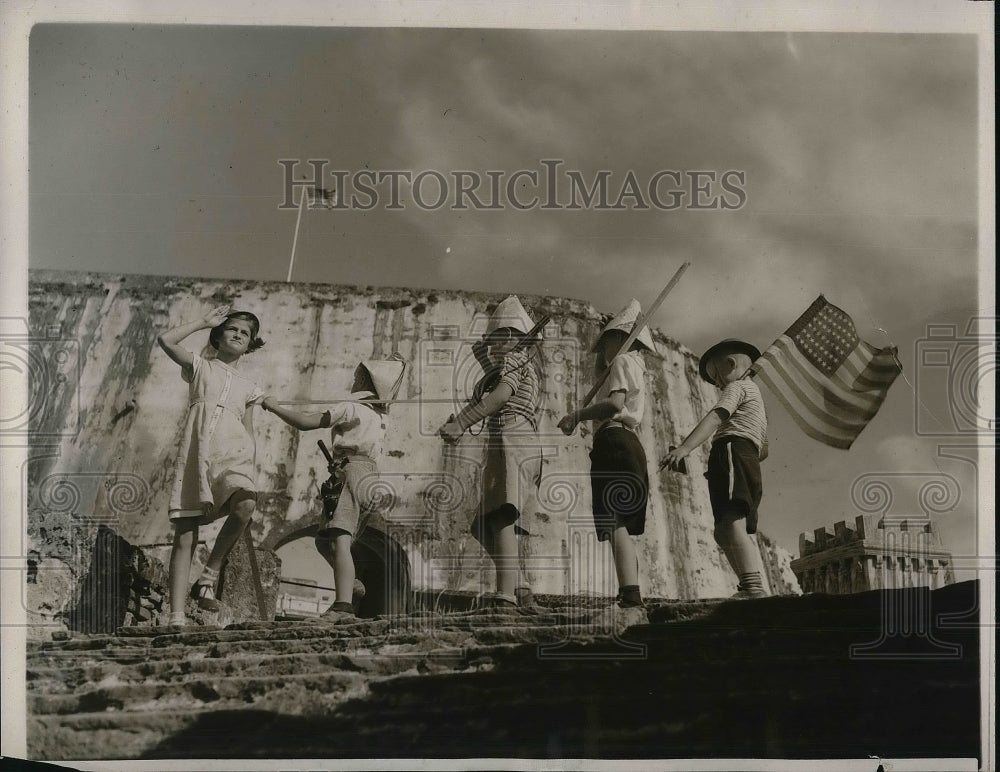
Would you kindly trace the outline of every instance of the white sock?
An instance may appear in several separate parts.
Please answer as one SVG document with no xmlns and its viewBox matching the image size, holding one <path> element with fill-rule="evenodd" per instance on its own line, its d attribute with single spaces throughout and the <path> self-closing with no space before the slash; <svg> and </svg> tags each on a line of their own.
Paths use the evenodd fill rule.
<svg viewBox="0 0 1000 772">
<path fill-rule="evenodd" d="M 761 573 L 756 571 L 739 574 L 739 589 L 743 590 L 756 592 L 764 590 Z"/>
</svg>

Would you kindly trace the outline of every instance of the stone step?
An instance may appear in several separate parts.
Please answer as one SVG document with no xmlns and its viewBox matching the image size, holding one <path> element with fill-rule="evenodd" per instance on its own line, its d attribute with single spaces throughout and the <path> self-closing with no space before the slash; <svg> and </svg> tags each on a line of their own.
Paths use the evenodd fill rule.
<svg viewBox="0 0 1000 772">
<path fill-rule="evenodd" d="M 175 682 L 132 684 L 107 684 L 98 688 L 64 695 L 28 694 L 28 711 L 32 715 L 85 713 L 101 711 L 127 711 L 131 713 L 170 709 L 200 709 L 210 705 L 215 709 L 252 707 L 291 713 L 306 711 L 324 713 L 342 701 L 366 693 L 370 678 L 360 673 L 334 670 L 307 674 L 264 676 L 201 677 Z"/>
<path fill-rule="evenodd" d="M 386 738 L 386 727 L 398 720 L 406 727 L 406 737 L 391 746 L 393 755 L 406 755 L 406 741 L 425 743 L 443 726 L 461 736 L 475 736 L 488 729 L 491 721 L 500 720 L 516 740 L 519 720 L 528 725 L 538 721 L 537 716 L 565 715 L 568 709 L 587 713 L 590 699 L 600 693 L 601 711 L 618 714 L 636 709 L 628 693 L 616 697 L 614 690 L 600 691 L 605 685 L 577 681 L 577 689 L 567 690 L 563 681 L 555 684 L 536 673 L 529 683 L 525 673 L 496 672 L 471 679 L 447 677 L 445 681 L 407 676 L 383 682 L 374 681 L 369 694 L 359 693 L 336 701 L 326 696 L 310 702 L 306 710 L 312 731 L 283 737 L 271 730 L 267 744 L 270 756 L 283 757 L 323 756 L 374 755 Z M 214 687 L 219 697 L 206 704 L 204 692 L 183 702 L 164 694 L 150 710 L 109 710 L 63 715 L 37 715 L 31 718 L 32 736 L 40 745 L 33 748 L 32 755 L 46 759 L 45 747 L 93 747 L 93 758 L 134 758 L 158 747 L 165 756 L 204 756 L 205 745 L 187 749 L 174 737 L 200 722 L 217 727 L 224 713 L 226 725 L 241 733 L 262 720 L 265 724 L 293 720 L 287 704 L 281 715 L 261 712 L 274 709 L 279 699 L 276 684 L 245 683 L 247 689 L 270 687 L 269 700 L 257 702 L 238 711 L 226 710 L 225 685 Z M 709 709 L 717 699 L 713 692 L 714 679 L 690 678 L 671 664 L 663 670 L 674 678 L 656 683 L 655 690 L 663 694 L 683 688 L 686 702 L 655 717 L 647 716 L 644 731 L 634 730 L 649 740 L 654 729 L 676 733 L 688 731 L 691 709 Z M 736 681 L 726 691 L 727 699 L 751 700 L 759 696 L 759 684 L 747 675 L 749 690 Z M 315 723 L 320 712 L 334 710 L 340 705 L 341 709 L 322 722 L 339 737 L 325 736 Z M 578 743 L 596 730 L 582 725 L 577 736 L 571 732 L 562 736 L 562 742 Z M 228 736 L 225 756 L 243 756 L 236 739 Z M 615 732 L 612 739 L 624 742 L 629 736 Z M 530 713 L 522 714 L 525 703 L 531 703 Z M 323 692 L 327 683 L 312 685 Z M 301 695 L 296 694 L 293 699 L 302 706 Z M 199 730 L 201 744 L 207 740 Z"/>
<path fill-rule="evenodd" d="M 633 644 L 609 641 L 606 631 L 572 627 L 504 627 L 478 628 L 471 634 L 443 629 L 388 632 L 381 636 L 339 638 L 324 636 L 283 640 L 277 647 L 272 628 L 245 629 L 243 633 L 269 632 L 264 638 L 243 636 L 237 641 L 219 641 L 194 648 L 177 643 L 173 646 L 147 649 L 128 646 L 122 651 L 112 649 L 47 652 L 28 659 L 28 688 L 34 691 L 49 690 L 63 693 L 113 677 L 127 683 L 158 678 L 172 679 L 187 673 L 220 672 L 227 667 L 219 659 L 239 659 L 251 667 L 266 658 L 274 658 L 279 668 L 285 655 L 324 655 L 351 652 L 369 662 L 381 662 L 384 657 L 426 658 L 426 669 L 441 669 L 433 660 L 455 661 L 456 651 L 500 644 L 524 647 L 519 656 L 527 667 L 534 667 L 539 655 L 571 663 L 577 652 L 586 652 L 588 656 L 635 657 L 634 642 L 645 642 L 654 645 L 659 657 L 683 656 L 688 662 L 705 662 L 705 652 L 711 652 L 711 658 L 752 653 L 759 657 L 800 657 L 809 653 L 800 634 L 740 629 L 708 629 L 675 624 L 671 625 L 638 625 L 628 631 Z M 824 634 L 820 648 L 837 653 L 838 644 Z M 371 665 L 399 672 L 394 664 Z M 333 634 L 337 627 L 326 626 L 322 632 Z M 838 650 L 847 651 L 846 642 Z"/>
<path fill-rule="evenodd" d="M 103 662 L 131 663 L 225 655 L 242 652 L 374 651 L 394 647 L 416 646 L 422 649 L 480 644 L 511 643 L 546 643 L 575 640 L 577 645 L 599 645 L 602 638 L 607 639 L 615 620 L 607 614 L 573 618 L 569 625 L 526 625 L 524 616 L 512 625 L 510 616 L 500 616 L 497 624 L 480 626 L 451 618 L 407 619 L 405 624 L 383 622 L 342 625 L 303 624 L 242 626 L 227 630 L 180 632 L 148 636 L 141 646 L 139 637 L 91 637 L 61 643 L 58 648 L 42 648 L 28 656 L 29 667 L 81 666 Z M 717 646 L 795 649 L 816 644 L 827 647 L 843 646 L 844 629 L 813 629 L 806 633 L 790 628 L 767 628 L 680 622 L 676 623 L 640 624 L 629 628 L 628 636 L 637 641 L 654 643 L 661 648 L 690 647 L 695 639 Z M 848 644 L 874 640 L 880 630 L 868 624 L 847 631 Z M 702 646 L 690 652 L 696 657 Z"/>
<path fill-rule="evenodd" d="M 137 637 L 124 637 L 112 635 L 90 635 L 80 634 L 64 640 L 56 640 L 39 643 L 36 651 L 27 650 L 28 657 L 38 653 L 46 653 L 62 651 L 100 651 L 111 648 L 120 649 L 140 649 L 148 646 L 149 642 L 145 638 Z"/>
<path fill-rule="evenodd" d="M 91 678 L 98 676 L 102 668 L 106 671 L 132 666 L 152 672 L 151 668 L 170 667 L 171 663 L 195 663 L 202 659 L 247 656 L 269 657 L 284 654 L 306 654 L 342 652 L 363 655 L 379 654 L 387 656 L 417 654 L 428 658 L 452 656 L 451 652 L 466 645 L 477 645 L 474 637 L 465 632 L 435 631 L 431 634 L 421 635 L 409 632 L 369 638 L 334 638 L 325 636 L 279 641 L 252 638 L 234 641 L 219 641 L 196 647 L 178 645 L 147 649 L 47 652 L 29 657 L 26 666 L 29 673 L 37 673 L 40 677 L 61 670 L 71 671 L 88 670 Z"/>
<path fill-rule="evenodd" d="M 317 758 L 425 756 L 542 756 L 635 757 L 639 748 L 646 757 L 719 756 L 721 746 L 727 754 L 755 757 L 768 747 L 771 755 L 834 757 L 844 743 L 832 733 L 826 743 L 807 731 L 830 698 L 855 703 L 857 692 L 851 685 L 841 685 L 831 693 L 829 679 L 817 681 L 812 689 L 792 673 L 788 685 L 773 687 L 745 667 L 744 681 L 722 684 L 711 674 L 691 678 L 675 663 L 665 663 L 664 670 L 679 675 L 670 685 L 649 678 L 636 681 L 614 668 L 622 688 L 616 689 L 586 667 L 580 675 L 553 680 L 538 672 L 532 682 L 510 683 L 510 674 L 499 672 L 461 678 L 419 679 L 408 677 L 378 683 L 367 697 L 349 701 L 333 715 L 282 715 L 258 709 L 207 711 L 160 711 L 145 713 L 101 713 L 37 717 L 29 721 L 32 755 L 47 759 L 46 748 L 75 747 L 76 758 L 177 757 L 199 758 L 211 754 L 223 757 Z M 939 736 L 930 729 L 943 718 L 923 708 L 888 722 L 882 706 L 899 682 L 887 677 L 850 715 L 838 715 L 838 726 L 857 742 L 892 742 L 894 750 L 917 750 L 925 724 L 928 738 Z M 719 738 L 719 725 L 745 727 L 733 737 Z M 916 716 L 925 716 L 921 727 L 908 723 Z M 974 684 L 969 683 L 970 695 L 962 699 L 976 701 Z M 649 694 L 644 705 L 635 701 L 638 693 Z M 829 674 L 821 667 L 805 676 Z M 915 681 L 911 690 L 918 695 L 922 686 Z M 782 734 L 773 735 L 775 721 Z"/>
<path fill-rule="evenodd" d="M 127 713 L 99 711 L 69 715 L 47 715 L 29 716 L 27 722 L 27 750 L 29 758 L 43 760 L 58 760 L 67 758 L 66 749 L 71 748 L 75 759 L 136 759 L 147 755 L 167 739 L 182 732 L 212 711 L 208 710 L 131 712 Z M 200 756 L 206 756 L 212 752 L 203 745 L 197 745 Z"/>
<path fill-rule="evenodd" d="M 371 653 L 314 652 L 289 654 L 258 653 L 239 656 L 182 658 L 125 665 L 113 662 L 62 668 L 42 667 L 29 667 L 26 674 L 28 693 L 68 694 L 87 688 L 134 683 L 147 685 L 186 681 L 207 677 L 243 677 L 293 675 L 330 672 L 335 670 L 380 675 L 394 675 L 410 670 L 417 672 L 437 672 L 468 667 L 469 650 L 458 648 L 443 648 L 430 651 Z M 473 650 L 472 657 L 479 658 Z"/>
<path fill-rule="evenodd" d="M 508 674 L 515 678 L 538 668 L 539 660 L 545 658 L 548 671 L 580 668 L 580 654 L 585 654 L 591 663 L 598 655 L 611 662 L 616 658 L 624 662 L 652 656 L 649 651 L 636 651 L 633 641 L 597 646 L 580 639 L 554 638 L 554 645 L 537 647 L 543 636 L 533 632 L 536 639 L 526 645 L 515 636 L 506 636 L 501 629 L 484 636 L 485 644 L 462 647 L 432 646 L 424 640 L 420 646 L 386 646 L 369 651 L 333 652 L 329 641 L 309 641 L 303 650 L 273 654 L 265 647 L 231 651 L 226 644 L 219 644 L 207 654 L 125 664 L 115 661 L 83 664 L 75 667 L 28 667 L 27 684 L 30 693 L 66 694 L 85 687 L 92 688 L 108 684 L 134 683 L 147 684 L 188 680 L 209 676 L 301 675 L 335 669 L 379 675 L 397 674 L 412 669 L 422 673 L 490 667 L 499 660 Z M 747 645 L 742 641 L 729 640 L 729 646 L 739 652 L 741 663 L 751 657 L 756 666 L 779 663 L 788 671 L 831 659 L 826 652 L 789 652 L 786 646 L 764 647 Z M 654 653 L 657 658 L 671 663 L 681 656 L 688 666 L 714 665 L 724 671 L 734 660 L 732 653 L 717 646 L 691 650 L 690 641 L 680 640 L 671 652 L 659 646 Z M 318 644 L 322 649 L 309 648 Z"/>
<path fill-rule="evenodd" d="M 538 618 L 501 616 L 488 624 L 479 620 L 408 620 L 404 623 L 383 621 L 351 624 L 296 624 L 276 627 L 271 625 L 217 630 L 174 631 L 141 637 L 84 637 L 56 643 L 29 654 L 28 663 L 55 666 L 60 660 L 88 662 L 111 660 L 122 662 L 196 656 L 199 650 L 217 649 L 228 644 L 233 649 L 272 651 L 310 641 L 320 642 L 314 649 L 322 649 L 329 645 L 341 650 L 405 645 L 409 644 L 427 647 L 429 638 L 433 645 L 461 645 L 465 643 L 529 642 L 533 640 L 550 641 L 565 637 L 567 629 L 573 634 L 600 632 L 607 627 L 588 618 L 574 618 L 571 625 L 542 623 L 530 624 Z"/>
<path fill-rule="evenodd" d="M 607 609 L 547 609 L 538 607 L 533 609 L 479 610 L 444 614 L 424 612 L 410 615 L 357 620 L 333 625 L 317 620 L 235 623 L 224 628 L 200 625 L 135 627 L 121 628 L 116 635 L 97 635 L 75 634 L 66 639 L 32 644 L 27 651 L 29 656 L 37 653 L 66 650 L 99 650 L 111 647 L 141 647 L 149 645 L 162 646 L 174 643 L 190 645 L 214 638 L 232 640 L 242 637 L 254 637 L 264 630 L 268 638 L 275 639 L 323 635 L 332 628 L 345 636 L 380 634 L 387 629 L 426 629 L 430 627 L 454 630 L 468 630 L 498 626 L 524 626 L 529 627 L 586 624 Z"/>
<path fill-rule="evenodd" d="M 752 758 L 853 758 L 860 746 L 896 756 L 974 756 L 979 745 L 979 643 L 973 599 L 967 590 L 935 597 L 932 635 L 885 636 L 882 597 L 782 599 L 650 607 L 651 624 L 606 606 L 535 614 L 492 610 L 356 621 L 342 626 L 307 623 L 237 625 L 225 630 L 194 628 L 81 639 L 72 646 L 30 648 L 29 707 L 40 712 L 29 716 L 29 753 L 40 758 L 382 758 L 386 757 L 677 758 L 727 755 Z M 868 659 L 852 656 L 851 647 L 881 639 L 897 653 Z M 957 658 L 932 649 L 942 640 L 959 647 Z M 52 680 L 64 675 L 73 692 L 58 694 Z"/>
</svg>

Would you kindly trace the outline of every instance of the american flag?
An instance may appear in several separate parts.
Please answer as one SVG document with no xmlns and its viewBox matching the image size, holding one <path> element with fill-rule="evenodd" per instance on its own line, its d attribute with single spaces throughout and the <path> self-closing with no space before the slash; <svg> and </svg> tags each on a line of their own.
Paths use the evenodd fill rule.
<svg viewBox="0 0 1000 772">
<path fill-rule="evenodd" d="M 833 447 L 847 449 L 877 412 L 900 369 L 895 346 L 879 349 L 860 339 L 850 316 L 820 295 L 797 321 L 764 352 L 751 368 L 751 373 L 764 383 L 808 436 Z"/>
</svg>

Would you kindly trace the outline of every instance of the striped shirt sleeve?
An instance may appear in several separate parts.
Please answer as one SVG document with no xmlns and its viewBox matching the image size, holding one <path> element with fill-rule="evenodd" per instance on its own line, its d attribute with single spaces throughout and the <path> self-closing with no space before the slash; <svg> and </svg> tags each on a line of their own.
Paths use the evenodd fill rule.
<svg viewBox="0 0 1000 772">
<path fill-rule="evenodd" d="M 515 413 L 535 421 L 539 406 L 541 390 L 537 371 L 530 360 L 531 354 L 526 350 L 521 350 L 507 355 L 502 362 L 502 375 L 499 383 L 508 385 L 512 391 L 512 396 L 504 407 L 504 413 Z"/>
</svg>

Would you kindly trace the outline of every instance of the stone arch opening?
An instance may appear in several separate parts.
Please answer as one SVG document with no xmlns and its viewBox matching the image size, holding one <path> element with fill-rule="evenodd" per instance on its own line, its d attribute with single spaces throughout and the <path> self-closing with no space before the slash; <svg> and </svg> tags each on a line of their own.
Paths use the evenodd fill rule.
<svg viewBox="0 0 1000 772">
<path fill-rule="evenodd" d="M 364 597 L 354 596 L 355 613 L 362 618 L 371 618 L 379 615 L 407 613 L 412 609 L 412 597 L 409 562 L 405 552 L 395 539 L 378 528 L 368 526 L 352 546 L 352 555 L 356 568 L 356 577 L 364 587 Z M 318 524 L 314 523 L 293 529 L 283 529 L 282 533 L 265 540 L 266 546 L 276 552 L 289 545 L 302 541 L 329 565 L 329 570 L 322 573 L 326 579 L 320 585 L 333 588 L 332 550 L 326 541 L 316 539 Z M 296 569 L 282 563 L 282 577 L 295 578 Z M 331 595 L 328 603 L 317 611 L 321 612 L 333 602 L 332 593 L 319 589 L 316 597 Z"/>
</svg>

